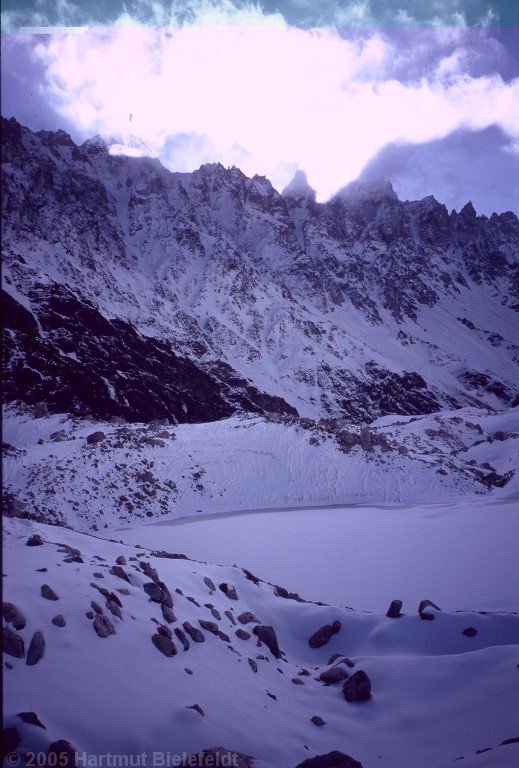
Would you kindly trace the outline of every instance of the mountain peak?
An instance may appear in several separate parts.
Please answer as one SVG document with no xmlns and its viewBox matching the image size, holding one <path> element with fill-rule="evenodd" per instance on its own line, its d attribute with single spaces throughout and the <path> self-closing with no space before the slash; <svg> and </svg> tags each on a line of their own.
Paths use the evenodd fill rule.
<svg viewBox="0 0 519 768">
<path fill-rule="evenodd" d="M 297 170 L 291 182 L 283 189 L 282 194 L 284 196 L 290 195 L 291 196 L 310 196 L 315 199 L 315 190 L 309 185 L 306 174 L 303 170 Z"/>
<path fill-rule="evenodd" d="M 390 181 L 383 178 L 375 178 L 367 180 L 354 180 L 338 192 L 336 196 L 353 202 L 372 201 L 380 202 L 384 200 L 391 201 L 398 201 L 398 197 L 394 190 Z"/>
</svg>

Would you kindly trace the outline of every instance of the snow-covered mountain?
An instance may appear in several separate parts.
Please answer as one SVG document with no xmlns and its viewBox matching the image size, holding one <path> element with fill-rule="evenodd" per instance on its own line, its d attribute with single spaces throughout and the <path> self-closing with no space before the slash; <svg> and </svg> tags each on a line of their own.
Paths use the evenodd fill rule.
<svg viewBox="0 0 519 768">
<path fill-rule="evenodd" d="M 519 223 L 512 211 L 481 218 L 469 202 L 459 213 L 449 212 L 432 197 L 410 203 L 398 200 L 389 183 L 351 184 L 327 203 L 319 205 L 301 172 L 281 195 L 262 177 L 247 178 L 239 169 L 207 164 L 192 174 L 168 172 L 155 158 L 111 154 L 109 141 L 91 140 L 78 147 L 65 132 L 33 132 L 12 120 L 4 120 L 2 154 L 4 281 L 7 306 L 5 339 L 6 395 L 34 403 L 44 399 L 52 412 L 87 411 L 102 419 L 116 414 L 133 420 L 170 417 L 183 422 L 226 417 L 234 411 L 279 412 L 313 418 L 344 417 L 359 424 L 389 413 L 420 414 L 466 406 L 502 408 L 517 403 L 517 271 L 519 248 Z"/>
</svg>

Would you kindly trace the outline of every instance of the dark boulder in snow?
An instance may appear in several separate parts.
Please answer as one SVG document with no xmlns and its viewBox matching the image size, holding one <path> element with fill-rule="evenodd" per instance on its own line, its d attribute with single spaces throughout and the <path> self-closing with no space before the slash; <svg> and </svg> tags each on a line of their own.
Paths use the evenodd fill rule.
<svg viewBox="0 0 519 768">
<path fill-rule="evenodd" d="M 32 712 L 20 712 L 16 714 L 24 723 L 36 726 L 41 728 L 46 730 L 46 728 L 36 715 L 36 713 L 31 711 Z"/>
<path fill-rule="evenodd" d="M 199 622 L 202 628 L 209 632 L 213 634 L 218 634 L 219 629 L 217 624 L 214 622 L 201 619 L 200 618 Z"/>
<path fill-rule="evenodd" d="M 297 765 L 295 768 L 363 768 L 361 763 L 342 752 L 335 750 L 326 754 L 318 755 L 312 758 L 310 758 Z"/>
<path fill-rule="evenodd" d="M 46 599 L 53 601 L 59 600 L 58 596 L 49 585 L 43 584 L 41 587 L 41 595 Z"/>
<path fill-rule="evenodd" d="M 28 539 L 25 545 L 34 547 L 35 546 L 40 546 L 44 544 L 42 537 L 38 534 L 34 534 L 28 538 Z"/>
<path fill-rule="evenodd" d="M 66 622 L 63 616 L 63 615 L 59 614 L 53 618 L 51 623 L 58 627 L 63 628 L 66 624 Z"/>
<path fill-rule="evenodd" d="M 236 622 L 234 617 L 231 611 L 227 610 L 224 613 L 234 626 L 236 625 Z"/>
<path fill-rule="evenodd" d="M 231 600 L 238 600 L 238 599 L 235 587 L 226 583 L 219 584 L 219 589 Z"/>
<path fill-rule="evenodd" d="M 386 614 L 387 617 L 392 618 L 399 618 L 402 614 L 401 615 L 402 601 L 400 600 L 392 600 L 392 601 Z"/>
<path fill-rule="evenodd" d="M 330 625 L 325 625 L 322 627 L 315 633 L 311 636 L 308 642 L 311 648 L 318 648 L 328 643 L 332 636 L 340 631 L 342 624 L 336 620 Z"/>
<path fill-rule="evenodd" d="M 204 577 L 204 582 L 210 591 L 214 592 L 216 589 L 216 587 L 214 583 L 208 576 Z"/>
<path fill-rule="evenodd" d="M 115 565 L 117 566 L 112 566 L 110 569 L 110 574 L 118 577 L 126 581 L 131 584 L 129 577 L 121 566 Z"/>
<path fill-rule="evenodd" d="M 121 565 L 126 565 L 127 563 L 126 559 L 124 555 L 121 555 L 116 558 L 116 564 Z"/>
<path fill-rule="evenodd" d="M 347 679 L 349 674 L 340 666 L 336 666 L 322 672 L 319 676 L 319 679 L 326 684 L 333 685 Z"/>
<path fill-rule="evenodd" d="M 99 604 L 94 601 L 91 601 L 91 606 L 95 613 L 100 614 L 104 613 L 103 612 L 103 610 L 99 605 Z"/>
<path fill-rule="evenodd" d="M 111 600 L 107 600 L 106 606 L 111 613 L 113 615 L 122 620 L 122 614 L 119 606 L 115 601 L 110 599 Z"/>
<path fill-rule="evenodd" d="M 189 650 L 190 644 L 187 638 L 184 633 L 181 629 L 177 627 L 177 628 L 174 629 L 175 634 L 179 640 L 183 647 L 184 651 L 185 651 Z"/>
<path fill-rule="evenodd" d="M 26 664 L 31 666 L 35 665 L 43 658 L 45 649 L 45 641 L 43 635 L 40 631 L 36 631 L 33 635 L 27 653 Z"/>
<path fill-rule="evenodd" d="M 238 616 L 238 621 L 242 624 L 253 623 L 260 624 L 259 620 L 253 613 L 249 612 L 244 612 Z"/>
<path fill-rule="evenodd" d="M 438 606 L 428 599 L 423 599 L 419 605 L 418 612 L 423 619 L 427 620 L 431 620 L 435 617 L 431 613 L 425 614 L 424 612 L 426 608 L 430 607 L 438 611 L 442 611 Z"/>
<path fill-rule="evenodd" d="M 77 749 L 66 740 L 60 739 L 49 746 L 47 753 L 47 766 L 59 766 L 59 768 L 76 768 L 76 763 Z"/>
<path fill-rule="evenodd" d="M 3 653 L 7 654 L 16 658 L 23 658 L 25 654 L 24 641 L 22 637 L 6 627 L 3 629 L 2 636 L 2 641 Z"/>
<path fill-rule="evenodd" d="M 296 685 L 300 686 L 305 684 L 303 680 L 299 677 L 295 677 L 291 679 L 291 682 Z"/>
<path fill-rule="evenodd" d="M 176 621 L 176 617 L 172 610 L 163 604 L 162 604 L 161 608 L 163 617 L 168 623 L 173 623 Z"/>
<path fill-rule="evenodd" d="M 186 621 L 182 624 L 185 631 L 191 638 L 194 642 L 201 643 L 205 641 L 205 638 L 202 632 L 198 629 L 192 626 L 189 622 Z"/>
<path fill-rule="evenodd" d="M 244 630 L 240 628 L 235 631 L 236 636 L 240 639 L 243 640 L 247 640 L 251 637 L 250 633 L 249 633 Z"/>
<path fill-rule="evenodd" d="M 322 717 L 315 715 L 311 717 L 311 722 L 315 725 L 319 727 L 325 726 L 325 722 Z"/>
<path fill-rule="evenodd" d="M 106 437 L 104 432 L 100 431 L 95 431 L 95 432 L 88 435 L 86 439 L 88 444 L 96 444 L 102 442 L 105 438 Z"/>
<path fill-rule="evenodd" d="M 257 673 L 257 663 L 254 659 L 248 658 L 248 661 L 249 665 L 253 671 L 253 672 Z"/>
<path fill-rule="evenodd" d="M 13 727 L 3 729 L 2 736 L 1 753 L 4 758 L 8 753 L 15 752 L 20 743 L 21 738 L 17 729 Z"/>
<path fill-rule="evenodd" d="M 26 621 L 25 617 L 22 613 L 13 603 L 6 602 L 2 604 L 2 611 L 5 622 L 13 625 L 14 629 L 19 630 L 23 629 L 26 625 Z"/>
<path fill-rule="evenodd" d="M 265 644 L 276 658 L 281 658 L 282 654 L 279 647 L 277 637 L 274 629 L 272 626 L 256 625 L 252 630 L 259 640 Z"/>
<path fill-rule="evenodd" d="M 463 630 L 462 634 L 468 637 L 473 637 L 477 635 L 477 631 L 478 630 L 473 627 L 468 627 Z"/>
<path fill-rule="evenodd" d="M 172 657 L 177 653 L 175 645 L 172 639 L 162 634 L 156 633 L 151 638 L 153 643 L 158 650 L 164 655 L 168 657 Z"/>
<path fill-rule="evenodd" d="M 343 692 L 345 699 L 349 702 L 367 701 L 371 696 L 371 683 L 367 674 L 362 670 L 358 670 L 343 684 Z"/>
<path fill-rule="evenodd" d="M 189 705 L 185 708 L 192 709 L 197 712 L 203 717 L 205 717 L 205 715 L 203 709 L 197 704 L 193 704 L 195 705 Z"/>
<path fill-rule="evenodd" d="M 97 614 L 93 623 L 94 628 L 99 637 L 104 638 L 116 633 L 115 629 L 109 619 L 103 614 Z"/>
</svg>

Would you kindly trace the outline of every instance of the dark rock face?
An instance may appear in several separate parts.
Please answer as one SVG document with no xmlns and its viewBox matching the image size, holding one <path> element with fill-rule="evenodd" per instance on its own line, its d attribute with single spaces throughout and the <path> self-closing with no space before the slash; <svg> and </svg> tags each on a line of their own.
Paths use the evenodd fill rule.
<svg viewBox="0 0 519 768">
<path fill-rule="evenodd" d="M 41 595 L 46 599 L 53 601 L 59 600 L 58 596 L 50 586 L 46 584 L 41 586 Z"/>
<path fill-rule="evenodd" d="M 40 546 L 44 543 L 42 538 L 39 534 L 35 534 L 31 536 L 30 536 L 26 543 L 27 546 Z"/>
<path fill-rule="evenodd" d="M 10 655 L 16 658 L 23 658 L 25 654 L 24 645 L 24 641 L 22 637 L 6 627 L 4 628 L 2 633 L 3 653 Z"/>
<path fill-rule="evenodd" d="M 402 614 L 401 615 L 402 601 L 400 600 L 393 600 L 390 605 L 388 610 L 386 616 L 390 618 L 399 618 Z"/>
<path fill-rule="evenodd" d="M 30 666 L 35 665 L 43 658 L 45 649 L 45 641 L 43 635 L 39 630 L 33 634 L 27 653 L 26 664 Z"/>
<path fill-rule="evenodd" d="M 362 670 L 358 670 L 343 684 L 343 695 L 348 702 L 354 702 L 367 701 L 371 696 L 371 683 L 367 674 Z"/>
<path fill-rule="evenodd" d="M 271 626 L 256 625 L 252 630 L 259 640 L 265 644 L 276 658 L 281 658 L 282 654 L 279 647 L 277 637 L 274 628 Z"/>
<path fill-rule="evenodd" d="M 106 638 L 112 634 L 116 634 L 115 629 L 109 619 L 103 614 L 97 614 L 94 620 L 93 626 L 96 632 L 100 638 Z"/>
<path fill-rule="evenodd" d="M 341 623 L 338 621 L 334 621 L 332 625 L 325 625 L 312 635 L 308 642 L 311 648 L 318 648 L 328 643 L 332 636 L 340 631 L 341 627 Z"/>
<path fill-rule="evenodd" d="M 101 442 L 105 439 L 106 435 L 101 431 L 97 431 L 93 433 L 92 433 L 87 436 L 86 440 L 88 444 L 96 444 Z"/>
<path fill-rule="evenodd" d="M 308 759 L 297 765 L 295 768 L 363 768 L 361 763 L 342 752 L 335 750 L 326 754 L 320 755 Z"/>
<path fill-rule="evenodd" d="M 14 629 L 21 630 L 25 627 L 26 623 L 25 617 L 19 609 L 12 603 L 4 602 L 6 603 L 2 603 L 2 612 L 5 623 L 13 625 Z"/>
</svg>

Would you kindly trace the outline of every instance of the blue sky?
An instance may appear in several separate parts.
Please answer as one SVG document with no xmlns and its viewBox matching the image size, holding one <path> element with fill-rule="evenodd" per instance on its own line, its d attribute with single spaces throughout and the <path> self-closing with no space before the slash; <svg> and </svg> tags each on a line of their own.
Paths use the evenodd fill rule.
<svg viewBox="0 0 519 768">
<path fill-rule="evenodd" d="M 325 200 L 354 178 L 376 176 L 389 177 L 401 197 L 411 199 L 432 194 L 450 207 L 459 208 L 470 198 L 480 214 L 519 208 L 519 44 L 516 2 L 417 0 L 411 2 L 283 0 L 253 4 L 237 0 L 204 0 L 77 3 L 66 0 L 4 1 L 2 13 L 2 113 L 36 129 L 65 128 L 77 142 L 97 133 L 117 136 L 122 145 L 140 140 L 172 170 L 192 171 L 204 161 L 240 166 L 248 175 L 264 174 L 281 190 L 298 169 L 305 171 L 320 200 Z"/>
</svg>

